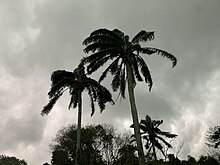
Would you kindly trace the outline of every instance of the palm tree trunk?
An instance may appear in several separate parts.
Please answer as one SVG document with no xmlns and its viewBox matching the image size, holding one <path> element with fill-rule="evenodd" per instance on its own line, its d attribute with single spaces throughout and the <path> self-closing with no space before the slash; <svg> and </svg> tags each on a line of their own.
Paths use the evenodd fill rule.
<svg viewBox="0 0 220 165">
<path fill-rule="evenodd" d="M 156 164 L 157 165 L 158 164 L 157 159 L 155 146 L 153 144 L 153 151 L 154 157 Z"/>
<path fill-rule="evenodd" d="M 78 98 L 79 96 L 78 100 L 79 98 L 78 103 L 78 116 L 77 131 L 77 139 L 76 148 L 76 152 L 75 165 L 79 165 L 80 156 L 80 152 L 81 138 L 81 126 L 82 110 L 82 100 L 81 91 L 78 91 Z"/>
<path fill-rule="evenodd" d="M 133 122 L 135 137 L 136 139 L 138 152 L 139 162 L 140 165 L 144 165 L 146 164 L 143 150 L 143 146 L 142 144 L 140 130 L 139 123 L 138 114 L 135 102 L 134 89 L 134 82 L 133 82 L 131 66 L 128 64 L 126 64 L 126 70 L 128 86 L 129 99 L 130 103 L 131 111 Z"/>
</svg>

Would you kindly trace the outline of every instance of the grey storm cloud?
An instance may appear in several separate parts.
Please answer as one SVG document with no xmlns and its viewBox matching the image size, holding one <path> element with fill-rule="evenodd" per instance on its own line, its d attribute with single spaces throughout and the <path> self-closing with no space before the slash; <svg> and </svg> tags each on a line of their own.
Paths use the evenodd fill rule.
<svg viewBox="0 0 220 165">
<path fill-rule="evenodd" d="M 147 113 L 154 119 L 164 119 L 163 128 L 179 135 L 177 144 L 184 142 L 182 158 L 188 155 L 198 156 L 204 152 L 204 135 L 209 126 L 219 124 L 219 100 L 220 60 L 219 56 L 220 28 L 220 1 L 214 0 L 209 2 L 205 0 L 184 0 L 171 0 L 164 2 L 158 0 L 120 1 L 87 0 L 81 2 L 74 0 L 32 0 L 28 1 L 24 0 L 19 1 L 3 0 L 0 7 L 0 82 L 0 105 L 1 115 L 0 134 L 4 136 L 0 143 L 0 154 L 10 154 L 26 159 L 30 165 L 38 165 L 50 160 L 50 153 L 49 146 L 57 131 L 62 127 L 76 122 L 76 110 L 67 110 L 69 98 L 68 93 L 60 100 L 48 116 L 40 117 L 40 111 L 47 102 L 47 93 L 50 87 L 50 76 L 53 71 L 60 69 L 73 70 L 84 55 L 82 41 L 94 30 L 98 28 L 107 28 L 111 29 L 118 28 L 132 37 L 138 32 L 143 29 L 156 32 L 154 41 L 142 44 L 144 45 L 161 48 L 177 56 L 178 62 L 176 67 L 171 68 L 171 62 L 157 55 L 143 56 L 149 66 L 154 82 L 152 92 L 148 92 L 148 86 L 144 83 L 138 83 L 135 91 L 140 119 L 144 118 Z M 91 113 L 88 97 L 84 93 L 83 100 L 83 125 L 94 123 L 110 123 L 122 129 L 129 128 L 131 121 L 130 109 L 128 99 L 122 100 L 118 99 L 116 105 L 108 105 L 105 111 L 101 115 L 98 108 L 93 117 L 89 117 Z M 102 83 L 110 90 L 111 76 Z M 97 78 L 106 65 L 91 77 Z M 116 92 L 113 98 L 117 98 Z"/>
</svg>

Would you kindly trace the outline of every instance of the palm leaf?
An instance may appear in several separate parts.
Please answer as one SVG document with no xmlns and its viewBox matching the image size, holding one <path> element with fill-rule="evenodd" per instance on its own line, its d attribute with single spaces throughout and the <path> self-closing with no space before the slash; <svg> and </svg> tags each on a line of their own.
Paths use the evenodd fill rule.
<svg viewBox="0 0 220 165">
<path fill-rule="evenodd" d="M 116 29 L 112 30 L 113 31 L 103 28 L 105 29 L 98 29 L 94 31 L 89 35 L 92 36 L 100 36 L 101 35 L 110 36 L 118 40 L 119 40 L 123 41 L 121 37 L 119 37 L 121 36 L 117 34 L 122 33 L 120 30 Z"/>
<path fill-rule="evenodd" d="M 150 71 L 146 63 L 142 58 L 143 57 L 137 56 L 137 62 L 143 75 L 145 79 L 146 84 L 147 83 L 149 87 L 149 91 L 151 91 L 151 90 L 153 83 Z"/>
<path fill-rule="evenodd" d="M 94 99 L 95 101 L 97 97 L 94 97 L 95 93 L 95 91 L 92 87 L 91 85 L 90 87 L 86 88 L 88 89 L 88 93 L 90 97 L 91 107 L 91 115 L 92 117 L 95 111 Z"/>
<path fill-rule="evenodd" d="M 168 148 L 172 148 L 172 145 L 162 138 L 163 137 L 157 136 L 157 138 L 163 142 Z"/>
<path fill-rule="evenodd" d="M 141 31 L 136 35 L 133 37 L 132 42 L 133 44 L 138 43 L 144 41 L 142 42 L 150 41 L 154 39 L 154 32 L 147 32 L 144 30 Z"/>
<path fill-rule="evenodd" d="M 99 82 L 103 81 L 107 74 L 111 69 L 112 72 L 113 68 L 116 68 L 115 70 L 116 70 L 118 65 L 118 61 L 120 60 L 120 57 L 119 57 L 115 59 L 104 71 L 101 75 L 99 79 Z"/>
<path fill-rule="evenodd" d="M 112 87 L 113 91 L 117 91 L 120 86 L 120 81 L 121 77 L 120 72 L 121 74 L 121 70 L 123 63 L 122 63 L 118 66 L 117 67 L 117 68 L 114 74 L 114 76 L 112 82 Z"/>
<path fill-rule="evenodd" d="M 87 73 L 90 74 L 94 72 L 98 69 L 99 69 L 99 67 L 103 66 L 110 58 L 111 60 L 111 56 L 109 55 L 107 56 L 106 56 L 98 60 L 92 62 L 88 65 L 87 69 Z"/>
<path fill-rule="evenodd" d="M 155 48 L 141 48 L 138 50 L 142 53 L 150 55 L 154 53 L 158 53 L 156 54 L 163 56 L 161 57 L 165 57 L 172 61 L 172 67 L 173 67 L 177 64 L 177 60 L 176 57 L 169 53 L 163 50 L 162 50 Z"/>
<path fill-rule="evenodd" d="M 52 98 L 51 98 L 49 102 L 45 107 L 44 105 L 42 112 L 41 110 L 41 115 L 44 115 L 47 114 L 45 115 L 49 114 L 49 113 L 52 109 L 53 107 L 56 103 L 63 93 L 60 93 L 58 94 Z"/>
<path fill-rule="evenodd" d="M 70 79 L 68 78 L 74 79 L 75 77 L 75 75 L 71 72 L 70 72 L 63 70 L 56 70 L 58 71 L 54 71 L 51 76 L 52 85 L 53 84 L 55 84 L 61 81 L 63 81 L 63 79 Z"/>
<path fill-rule="evenodd" d="M 143 81 L 143 80 L 139 72 L 138 65 L 137 61 L 135 59 L 132 64 L 133 72 L 135 76 L 138 81 Z"/>
<path fill-rule="evenodd" d="M 170 132 L 160 131 L 159 134 L 164 136 L 168 138 L 174 138 L 178 136 L 175 134 L 171 134 Z"/>
<path fill-rule="evenodd" d="M 92 43 L 97 43 L 95 42 L 104 43 L 118 43 L 119 45 L 123 44 L 123 42 L 122 38 L 121 38 L 117 35 L 115 33 L 111 32 L 112 35 L 107 35 L 106 33 L 98 34 L 91 35 L 88 37 L 83 41 L 83 45 L 87 45 L 86 46 Z"/>
<path fill-rule="evenodd" d="M 90 52 L 94 52 L 93 53 L 97 50 L 100 51 L 113 48 L 115 47 L 119 47 L 117 43 L 113 42 L 113 43 L 108 42 L 104 43 L 97 42 L 89 44 L 85 49 L 82 50 L 86 53 Z"/>
</svg>

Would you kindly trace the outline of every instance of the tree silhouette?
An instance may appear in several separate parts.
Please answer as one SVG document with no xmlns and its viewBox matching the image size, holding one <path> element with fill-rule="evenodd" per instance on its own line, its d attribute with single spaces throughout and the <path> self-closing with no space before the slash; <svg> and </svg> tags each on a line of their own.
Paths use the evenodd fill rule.
<svg viewBox="0 0 220 165">
<path fill-rule="evenodd" d="M 156 48 L 148 47 L 143 47 L 139 44 L 142 42 L 150 41 L 154 39 L 154 32 L 147 32 L 143 30 L 138 33 L 133 37 L 131 41 L 129 40 L 129 36 L 117 29 L 112 30 L 104 29 L 99 29 L 92 32 L 83 42 L 86 47 L 84 50 L 85 53 L 93 53 L 89 56 L 85 57 L 82 61 L 82 63 L 88 63 L 87 70 L 89 74 L 93 73 L 95 71 L 107 62 L 107 61 L 112 60 L 112 63 L 105 69 L 99 80 L 100 83 L 106 76 L 109 71 L 113 76 L 112 85 L 113 91 L 119 90 L 122 97 L 125 98 L 126 79 L 128 84 L 128 90 L 132 117 L 133 119 L 134 129 L 137 145 L 140 165 L 145 164 L 145 161 L 141 138 L 139 125 L 138 114 L 135 101 L 134 90 L 136 81 L 143 81 L 141 74 L 143 75 L 145 81 L 149 86 L 150 91 L 152 86 L 152 81 L 151 74 L 147 65 L 143 58 L 139 54 L 144 54 L 151 55 L 155 53 L 167 58 L 172 61 L 174 67 L 177 62 L 176 58 L 168 52 Z"/>
<path fill-rule="evenodd" d="M 167 147 L 172 148 L 171 144 L 167 142 L 164 138 L 174 138 L 178 136 L 176 134 L 172 134 L 169 132 L 162 131 L 158 128 L 163 122 L 163 120 L 151 120 L 150 116 L 146 115 L 145 119 L 140 121 L 140 126 L 142 137 L 146 142 L 145 147 L 148 151 L 147 150 L 147 155 L 152 151 L 153 151 L 154 159 L 157 160 L 156 152 L 156 148 L 157 149 L 165 156 L 163 149 L 164 148 L 162 144 L 166 145 Z"/>
<path fill-rule="evenodd" d="M 13 156 L 10 156 L 0 155 L 0 165 L 27 165 L 27 162 L 23 159 L 24 160 L 19 160 L 19 159 Z"/>
<path fill-rule="evenodd" d="M 48 114 L 58 100 L 67 89 L 69 89 L 70 98 L 69 109 L 78 107 L 77 138 L 76 153 L 75 164 L 78 164 L 78 160 L 80 156 L 81 133 L 81 127 L 82 105 L 82 92 L 86 89 L 88 92 L 89 97 L 90 95 L 91 105 L 91 116 L 94 114 L 95 110 L 95 103 L 93 102 L 97 102 L 101 112 L 105 109 L 105 103 L 109 102 L 113 102 L 111 94 L 108 90 L 97 82 L 97 81 L 86 76 L 83 65 L 79 65 L 74 71 L 75 72 L 64 71 L 66 70 L 60 70 L 53 72 L 53 73 L 51 77 L 52 85 L 51 83 L 51 88 L 48 94 L 50 99 L 48 104 L 44 107 L 41 113 L 43 115 Z"/>
<path fill-rule="evenodd" d="M 135 150 L 133 148 L 135 147 L 128 140 L 129 134 L 126 132 L 122 134 L 117 132 L 111 125 L 90 125 L 82 127 L 82 132 L 81 149 L 81 155 L 79 163 L 83 165 L 91 164 L 98 165 L 110 164 L 114 164 L 118 162 L 125 162 L 129 157 L 129 162 L 136 158 L 137 159 L 133 154 Z M 52 165 L 60 165 L 71 164 L 72 160 L 75 156 L 76 144 L 76 139 L 77 129 L 76 125 L 71 125 L 61 129 L 56 135 L 56 137 L 51 145 L 52 155 L 52 159 L 51 161 Z M 129 148 L 129 151 L 124 150 Z"/>
<path fill-rule="evenodd" d="M 219 165 L 218 161 L 214 158 L 210 156 L 206 156 L 202 155 L 202 157 L 201 155 L 198 161 L 199 165 Z"/>
<path fill-rule="evenodd" d="M 206 142 L 206 144 L 210 147 L 218 148 L 220 144 L 220 126 L 213 126 L 215 127 L 210 127 L 206 135 L 207 144 Z"/>
</svg>

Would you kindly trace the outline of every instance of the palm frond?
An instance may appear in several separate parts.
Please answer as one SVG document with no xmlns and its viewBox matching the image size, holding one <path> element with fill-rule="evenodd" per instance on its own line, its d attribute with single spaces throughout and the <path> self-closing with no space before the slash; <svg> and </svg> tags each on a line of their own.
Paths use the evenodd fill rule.
<svg viewBox="0 0 220 165">
<path fill-rule="evenodd" d="M 118 44 L 114 42 L 113 43 L 107 42 L 105 43 L 101 42 L 103 43 L 97 42 L 93 42 L 95 43 L 92 43 L 87 46 L 86 47 L 86 48 L 82 50 L 86 53 L 92 52 L 93 54 L 96 50 L 99 51 L 100 51 L 116 47 L 120 47 L 120 45 L 118 45 Z"/>
<path fill-rule="evenodd" d="M 153 120 L 153 124 L 155 128 L 159 127 L 159 124 L 160 126 L 163 122 L 163 120 Z"/>
<path fill-rule="evenodd" d="M 119 35 L 120 40 L 121 38 L 123 42 L 124 36 L 125 36 L 123 32 L 118 29 L 115 29 L 111 31 L 114 32 L 118 37 Z"/>
<path fill-rule="evenodd" d="M 95 42 L 106 43 L 108 42 L 113 43 L 123 44 L 123 41 L 121 37 L 120 37 L 115 33 L 109 30 L 97 30 L 96 32 L 92 32 L 89 37 L 88 37 L 83 41 L 83 45 L 88 45 Z"/>
<path fill-rule="evenodd" d="M 161 151 L 162 151 L 163 147 L 156 139 L 153 141 L 153 145 L 158 149 Z"/>
<path fill-rule="evenodd" d="M 78 95 L 78 91 L 76 89 L 72 89 L 71 91 L 70 89 L 70 96 L 71 96 L 69 104 L 68 109 L 75 108 L 77 107 L 78 101 L 78 97 L 79 99 Z"/>
<path fill-rule="evenodd" d="M 73 72 L 69 72 L 64 70 L 56 70 L 58 71 L 54 71 L 51 76 L 52 85 L 53 84 L 55 84 L 63 80 L 64 79 L 70 79 L 68 78 L 74 79 L 75 78 L 75 74 L 74 76 Z"/>
<path fill-rule="evenodd" d="M 49 100 L 49 103 L 45 106 L 44 106 L 42 111 L 41 112 L 42 117 L 43 115 L 47 115 L 51 110 L 56 103 L 63 93 L 60 93 L 58 94 Z"/>
<path fill-rule="evenodd" d="M 112 82 L 112 87 L 113 91 L 117 91 L 119 89 L 120 85 L 120 81 L 121 77 L 120 72 L 121 74 L 121 69 L 123 64 L 122 61 L 120 65 L 116 67 L 116 72 L 115 70 Z"/>
<path fill-rule="evenodd" d="M 56 83 L 57 84 L 52 84 L 51 87 L 50 91 L 48 93 L 49 98 L 51 98 L 58 94 L 59 93 L 60 93 L 67 89 L 67 87 L 72 85 L 72 86 L 74 85 L 74 81 L 70 80 L 66 79 L 63 79 L 63 80 Z M 72 83 L 70 82 L 72 81 Z"/>
<path fill-rule="evenodd" d="M 87 67 L 87 73 L 90 74 L 94 72 L 102 66 L 110 59 L 111 59 L 111 56 L 109 55 L 102 58 L 97 60 L 90 63 L 89 64 Z"/>
<path fill-rule="evenodd" d="M 101 75 L 99 79 L 99 83 L 104 80 L 104 79 L 107 75 L 108 72 L 114 70 L 116 71 L 118 64 L 119 59 L 120 61 L 120 57 L 119 57 L 115 59 L 104 71 Z"/>
<path fill-rule="evenodd" d="M 137 57 L 136 59 L 138 64 L 140 68 L 140 70 L 142 73 L 145 79 L 145 81 L 148 85 L 149 86 L 149 90 L 150 92 L 153 84 L 153 83 L 150 71 L 146 63 L 142 58 L 143 57 L 138 56 Z"/>
<path fill-rule="evenodd" d="M 96 81 L 95 80 L 90 78 L 89 80 L 89 84 L 93 87 L 91 89 L 90 87 L 93 97 L 95 94 L 96 98 L 95 96 L 95 101 L 97 102 L 101 112 L 105 109 L 105 103 L 110 102 L 114 104 L 114 101 L 112 100 L 112 96 L 110 92 L 109 93 L 108 89 L 101 85 Z M 93 113 L 92 114 L 93 116 Z"/>
<path fill-rule="evenodd" d="M 140 128 L 144 133 L 148 133 L 149 131 L 149 127 L 144 124 L 145 123 L 142 119 L 141 121 Z"/>
<path fill-rule="evenodd" d="M 177 64 L 177 60 L 176 57 L 169 53 L 163 50 L 162 50 L 155 48 L 142 48 L 138 50 L 141 52 L 141 53 L 150 55 L 154 53 L 158 53 L 157 54 L 162 56 L 163 57 L 167 58 L 172 61 L 172 67 L 173 67 Z"/>
<path fill-rule="evenodd" d="M 119 37 L 121 36 L 117 34 L 122 33 L 121 31 L 117 29 L 111 30 L 109 30 L 104 28 L 102 29 L 98 29 L 94 31 L 89 35 L 91 36 L 95 36 L 100 35 L 111 36 L 118 39 L 119 40 L 123 38 Z"/>
<path fill-rule="evenodd" d="M 142 42 L 150 41 L 154 39 L 154 32 L 147 32 L 144 30 L 142 30 L 134 36 L 132 40 L 132 42 L 133 44 L 138 43 L 144 41 Z"/>
<path fill-rule="evenodd" d="M 95 111 L 95 107 L 94 102 L 95 101 L 97 97 L 95 93 L 95 91 L 92 87 L 92 86 L 88 88 L 86 89 L 88 89 L 88 93 L 90 98 L 91 108 L 91 115 L 92 117 Z"/>
<path fill-rule="evenodd" d="M 168 148 L 172 148 L 172 145 L 166 141 L 166 140 L 159 136 L 156 137 L 163 142 Z"/>
<path fill-rule="evenodd" d="M 139 72 L 138 64 L 136 60 L 134 60 L 132 64 L 133 72 L 135 76 L 138 81 L 143 81 L 143 80 Z"/>
<path fill-rule="evenodd" d="M 169 132 L 162 131 L 160 132 L 159 133 L 159 134 L 164 136 L 168 138 L 174 138 L 178 136 L 179 135 L 173 134 L 172 134 Z"/>
</svg>

